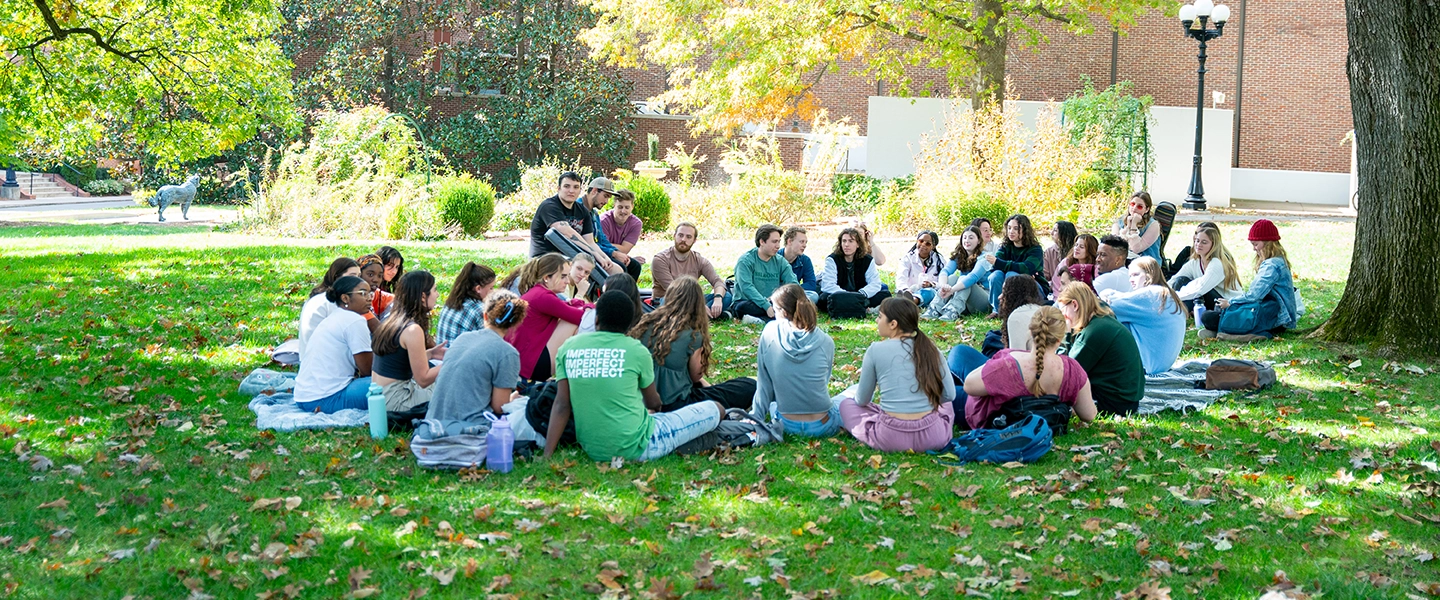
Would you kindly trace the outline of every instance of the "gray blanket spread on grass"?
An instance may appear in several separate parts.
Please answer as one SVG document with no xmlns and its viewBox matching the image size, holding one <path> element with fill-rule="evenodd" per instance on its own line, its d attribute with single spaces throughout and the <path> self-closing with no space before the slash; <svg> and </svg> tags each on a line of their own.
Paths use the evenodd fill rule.
<svg viewBox="0 0 1440 600">
<path fill-rule="evenodd" d="M 256 427 L 261 430 L 270 429 L 287 432 L 305 429 L 322 429 L 340 427 L 367 427 L 369 422 L 368 412 L 360 409 L 344 409 L 331 414 L 304 411 L 295 403 L 293 395 L 288 393 L 277 393 L 273 395 L 257 395 L 248 404 L 248 408 L 256 414 Z"/>
<path fill-rule="evenodd" d="M 1196 360 L 1175 365 L 1171 370 L 1159 374 L 1146 377 L 1145 394 L 1139 404 L 1138 414 L 1152 414 L 1167 410 L 1177 410 L 1183 413 L 1192 410 L 1200 410 L 1215 402 L 1218 398 L 1229 393 L 1225 390 L 1212 390 L 1195 387 L 1197 382 L 1203 382 L 1210 361 Z"/>
</svg>

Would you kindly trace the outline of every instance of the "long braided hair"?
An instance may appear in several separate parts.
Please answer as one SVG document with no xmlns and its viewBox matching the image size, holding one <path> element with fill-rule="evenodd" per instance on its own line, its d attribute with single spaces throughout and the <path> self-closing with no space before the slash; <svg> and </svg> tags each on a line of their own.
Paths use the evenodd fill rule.
<svg viewBox="0 0 1440 600">
<path fill-rule="evenodd" d="M 1026 386 L 1033 396 L 1043 395 L 1041 381 L 1047 356 L 1056 350 L 1065 336 L 1067 324 L 1060 310 L 1052 306 L 1047 306 L 1039 309 L 1032 318 L 1029 329 L 1034 345 L 1033 355 L 1035 367 L 1035 379 Z"/>
</svg>

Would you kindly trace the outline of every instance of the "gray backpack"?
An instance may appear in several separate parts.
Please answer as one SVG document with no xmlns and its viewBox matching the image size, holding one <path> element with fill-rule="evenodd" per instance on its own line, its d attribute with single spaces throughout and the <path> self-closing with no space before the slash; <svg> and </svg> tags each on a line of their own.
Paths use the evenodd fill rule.
<svg viewBox="0 0 1440 600">
<path fill-rule="evenodd" d="M 762 420 L 746 411 L 736 408 L 729 408 L 726 413 L 726 420 L 722 421 L 715 430 L 721 441 L 733 447 L 759 446 L 784 441 L 783 427 L 778 423 L 772 425 L 764 423 Z"/>
</svg>

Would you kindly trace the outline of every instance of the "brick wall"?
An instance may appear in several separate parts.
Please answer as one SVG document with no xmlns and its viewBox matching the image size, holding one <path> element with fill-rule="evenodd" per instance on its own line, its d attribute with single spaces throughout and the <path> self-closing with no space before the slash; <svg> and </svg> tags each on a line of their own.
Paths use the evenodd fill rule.
<svg viewBox="0 0 1440 600">
<path fill-rule="evenodd" d="M 1312 3 L 1278 1 L 1246 3 L 1244 96 L 1241 105 L 1238 167 L 1343 172 L 1349 169 L 1349 150 L 1338 142 L 1351 127 L 1348 80 L 1344 66 L 1348 47 L 1343 0 L 1322 0 Z M 1119 39 L 1116 76 L 1136 83 L 1136 93 L 1153 95 L 1157 105 L 1193 106 L 1196 101 L 1197 42 L 1182 36 L 1178 20 L 1155 11 L 1141 18 Z M 1111 36 L 1102 33 L 1079 37 L 1047 24 L 1050 43 L 1036 49 L 1012 48 L 1006 72 L 1021 100 L 1062 100 L 1080 85 L 1080 74 L 1089 75 L 1099 87 L 1111 83 Z M 1239 1 L 1231 0 L 1232 18 L 1222 37 L 1208 43 L 1205 103 L 1210 104 L 1212 91 L 1223 91 L 1227 98 L 1221 108 L 1235 109 L 1239 39 Z"/>
</svg>

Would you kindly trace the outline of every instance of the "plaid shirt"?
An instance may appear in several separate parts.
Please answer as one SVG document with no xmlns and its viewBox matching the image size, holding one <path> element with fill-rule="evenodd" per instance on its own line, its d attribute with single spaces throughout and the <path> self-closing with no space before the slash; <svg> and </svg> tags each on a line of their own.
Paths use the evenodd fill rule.
<svg viewBox="0 0 1440 600">
<path fill-rule="evenodd" d="M 465 300 L 462 309 L 457 311 L 447 307 L 442 308 L 436 331 L 436 344 L 442 344 L 452 341 L 465 332 L 476 330 L 483 328 L 483 313 L 484 301 L 471 298 Z"/>
</svg>

